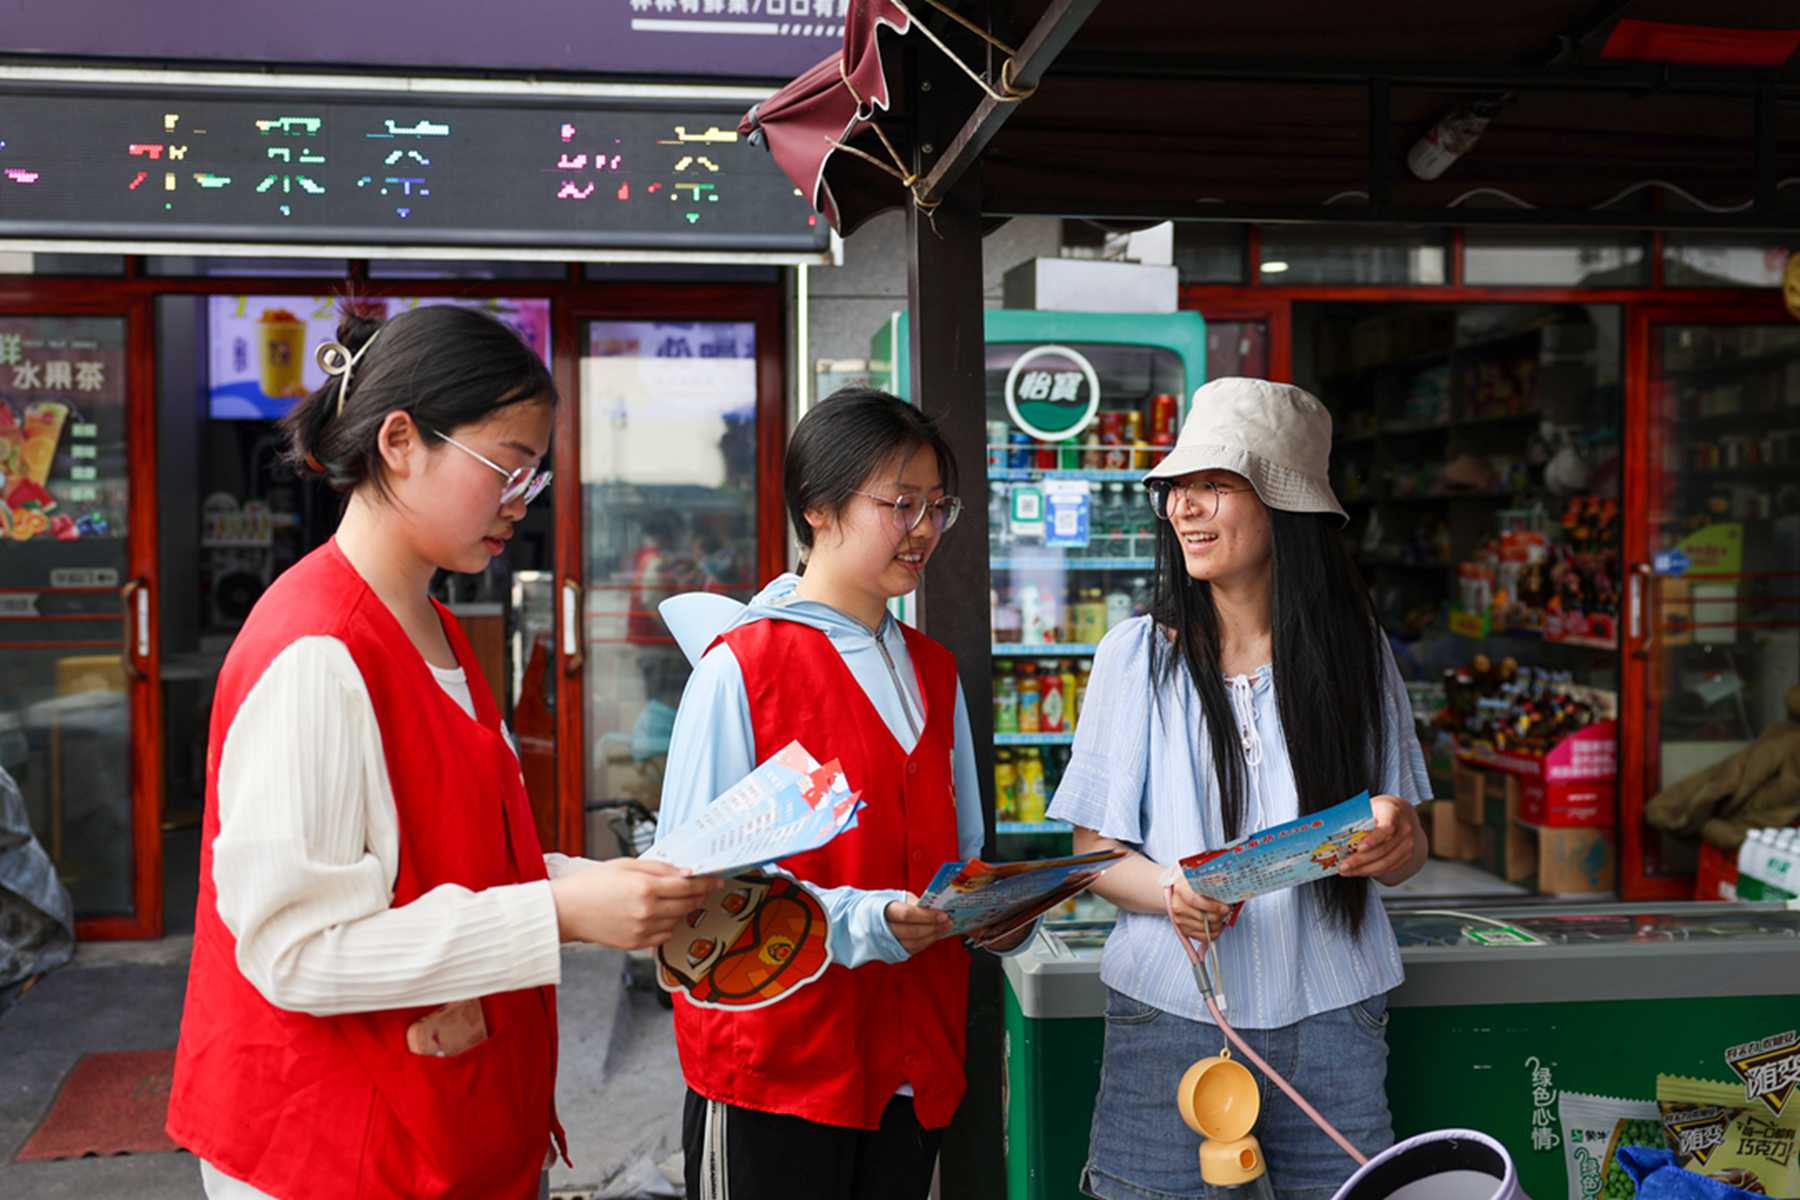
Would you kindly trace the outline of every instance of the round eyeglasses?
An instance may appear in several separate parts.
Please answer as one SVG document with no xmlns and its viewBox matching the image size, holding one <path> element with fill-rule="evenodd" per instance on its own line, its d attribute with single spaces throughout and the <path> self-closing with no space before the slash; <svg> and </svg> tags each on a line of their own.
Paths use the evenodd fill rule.
<svg viewBox="0 0 1800 1200">
<path fill-rule="evenodd" d="M 891 499 L 870 493 L 858 491 L 853 494 L 864 496 L 890 509 L 893 526 L 902 534 L 910 534 L 929 516 L 933 529 L 940 534 L 951 528 L 961 513 L 963 504 L 960 498 L 951 496 L 930 500 L 920 493 L 902 493 Z"/>
<path fill-rule="evenodd" d="M 1248 486 L 1222 486 L 1209 480 L 1176 480 L 1159 478 L 1147 481 L 1145 486 L 1153 512 L 1158 519 L 1168 521 L 1178 505 L 1184 504 L 1190 514 L 1197 519 L 1204 521 L 1211 520 L 1216 516 L 1224 496 L 1251 490 Z"/>
<path fill-rule="evenodd" d="M 522 498 L 527 505 L 538 496 L 551 481 L 553 473 L 549 470 L 539 470 L 534 466 L 526 466 L 510 471 L 478 452 L 444 433 L 435 433 L 437 437 L 503 476 L 504 482 L 498 503 L 502 507 Z"/>
</svg>

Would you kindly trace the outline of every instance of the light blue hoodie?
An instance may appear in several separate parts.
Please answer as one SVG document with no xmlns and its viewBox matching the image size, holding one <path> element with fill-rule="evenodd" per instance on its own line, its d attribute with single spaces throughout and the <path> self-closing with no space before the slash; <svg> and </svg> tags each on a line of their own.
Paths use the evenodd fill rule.
<svg viewBox="0 0 1800 1200">
<path fill-rule="evenodd" d="M 658 824 L 665 831 L 677 829 L 758 765 L 752 719 L 740 666 L 728 646 L 719 645 L 701 658 L 686 686 L 671 735 Z M 923 704 L 901 626 L 887 614 L 877 631 L 825 604 L 804 600 L 794 594 L 800 576 L 786 573 L 772 582 L 721 629 L 674 629 L 684 647 L 709 645 L 717 633 L 759 620 L 790 620 L 823 631 L 831 641 L 899 744 L 910 753 L 924 728 Z M 831 927 L 829 945 L 834 961 L 853 967 L 872 961 L 901 962 L 908 956 L 884 918 L 888 903 L 906 898 L 901 890 L 842 889 L 815 889 L 824 901 Z M 957 683 L 952 759 L 957 808 L 958 854 L 963 859 L 978 856 L 984 843 L 979 778 L 964 693 Z M 810 748 L 821 757 L 830 757 L 828 734 Z"/>
</svg>

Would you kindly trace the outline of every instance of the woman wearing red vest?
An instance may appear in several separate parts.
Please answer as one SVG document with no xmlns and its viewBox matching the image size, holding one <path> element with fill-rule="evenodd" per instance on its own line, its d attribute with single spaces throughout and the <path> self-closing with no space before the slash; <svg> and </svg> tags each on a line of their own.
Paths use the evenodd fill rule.
<svg viewBox="0 0 1800 1200">
<path fill-rule="evenodd" d="M 982 842 L 980 792 L 967 713 L 953 658 L 943 646 L 892 620 L 886 602 L 914 590 L 938 542 L 960 512 L 953 456 L 931 420 L 891 394 L 846 388 L 815 407 L 795 429 L 784 470 L 785 500 L 802 549 L 804 575 L 784 575 L 765 588 L 701 659 L 686 689 L 673 732 L 660 812 L 665 828 L 677 828 L 754 766 L 797 738 L 821 761 L 836 758 L 867 803 L 856 827 L 825 847 L 780 864 L 821 893 L 831 922 L 832 967 L 818 981 L 763 1009 L 725 1013 L 676 1000 L 676 1032 L 689 1093 L 683 1121 L 689 1199 L 917 1200 L 928 1193 L 940 1139 L 963 1097 L 968 949 L 946 938 L 948 918 L 913 903 L 942 862 L 979 853 Z"/>
<path fill-rule="evenodd" d="M 541 853 L 515 752 L 458 624 L 427 592 L 435 571 L 483 571 L 542 487 L 555 391 L 542 361 L 507 328 L 474 311 L 438 306 L 413 309 L 384 324 L 348 314 L 318 357 L 331 378 L 286 419 L 294 464 L 348 495 L 336 537 L 278 578 L 245 621 L 220 674 L 212 716 L 196 933 L 168 1122 L 169 1133 L 199 1157 L 208 1200 L 399 1200 L 418 1197 L 518 1200 L 539 1194 L 548 1149 L 563 1138 L 553 1110 L 559 942 L 577 938 L 625 948 L 660 943 L 710 885 L 634 859 L 595 865 Z"/>
</svg>

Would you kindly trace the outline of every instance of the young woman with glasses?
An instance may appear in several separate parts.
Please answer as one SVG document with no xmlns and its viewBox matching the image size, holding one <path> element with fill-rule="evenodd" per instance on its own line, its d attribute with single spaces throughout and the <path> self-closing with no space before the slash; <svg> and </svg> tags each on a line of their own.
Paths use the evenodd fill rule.
<svg viewBox="0 0 1800 1200">
<path fill-rule="evenodd" d="M 1373 1156 L 1393 1141 L 1385 1094 L 1385 994 L 1402 980 L 1396 941 L 1370 879 L 1397 885 L 1422 867 L 1428 846 L 1413 805 L 1431 795 L 1404 685 L 1339 532 L 1346 518 L 1327 481 L 1332 420 L 1318 400 L 1295 386 L 1224 378 L 1198 389 L 1176 447 L 1146 478 L 1147 499 L 1160 522 L 1152 612 L 1112 629 L 1098 648 L 1071 761 L 1048 814 L 1075 826 L 1075 850 L 1121 847 L 1130 853 L 1093 888 L 1121 910 L 1103 953 L 1101 977 L 1108 990 L 1102 1073 L 1082 1187 L 1093 1197 L 1226 1197 L 1201 1179 L 1197 1136 L 1184 1125 L 1174 1100 L 1183 1071 L 1221 1045 L 1165 913 L 1164 880 L 1181 858 L 1370 790 L 1377 828 L 1332 879 L 1250 899 L 1230 929 L 1221 928 L 1226 906 L 1194 893 L 1176 873 L 1173 895 L 1177 924 L 1188 937 L 1215 942 L 1232 1024 L 1364 1153 Z M 1275 1192 L 1285 1200 L 1329 1200 L 1356 1165 L 1284 1095 L 1266 1087 L 1259 1135 Z"/>
<path fill-rule="evenodd" d="M 293 464 L 347 496 L 336 537 L 283 574 L 257 603 L 227 654 L 213 705 L 197 925 L 168 1123 L 171 1136 L 198 1156 L 208 1200 L 459 1197 L 525 1200 L 541 1192 L 548 1151 L 563 1138 L 553 1110 L 561 941 L 582 940 L 626 948 L 660 944 L 712 885 L 635 858 L 595 864 L 542 853 L 514 749 L 457 621 L 427 593 L 435 571 L 480 572 L 498 554 L 543 486 L 555 391 L 543 362 L 506 327 L 472 310 L 435 306 L 411 310 L 384 324 L 348 312 L 318 358 L 329 379 L 285 419 Z"/>
<path fill-rule="evenodd" d="M 818 981 L 763 1009 L 723 1013 L 676 1000 L 676 1030 L 688 1093 L 683 1136 L 690 1198 L 919 1200 L 928 1193 L 941 1136 L 962 1098 L 969 950 L 947 937 L 947 918 L 914 902 L 941 863 L 979 853 L 982 841 L 981 794 L 965 701 L 950 652 L 889 616 L 887 601 L 913 592 L 960 510 L 955 459 L 930 417 L 888 393 L 845 388 L 816 406 L 796 427 L 784 466 L 785 499 L 804 565 L 766 586 L 701 657 L 678 710 L 661 804 L 664 827 L 675 829 L 757 764 L 796 739 L 821 761 L 836 758 L 867 804 L 856 826 L 823 849 L 780 864 L 820 892 L 830 917 L 832 965 Z"/>
</svg>

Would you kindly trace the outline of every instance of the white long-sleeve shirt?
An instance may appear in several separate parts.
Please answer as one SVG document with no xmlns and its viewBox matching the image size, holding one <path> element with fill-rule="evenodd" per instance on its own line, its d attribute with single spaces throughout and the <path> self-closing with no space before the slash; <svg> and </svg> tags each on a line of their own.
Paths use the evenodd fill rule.
<svg viewBox="0 0 1800 1200">
<path fill-rule="evenodd" d="M 277 655 L 244 699 L 226 734 L 217 777 L 219 829 L 212 848 L 218 915 L 236 939 L 236 966 L 266 999 L 279 1008 L 322 1016 L 437 1004 L 561 982 L 558 920 L 548 881 L 473 890 L 446 883 L 399 907 L 392 904 L 399 857 L 398 817 L 372 701 L 348 648 L 336 638 L 317 636 L 299 639 Z M 208 1200 L 271 1200 L 264 1193 L 202 1162 L 202 1179 Z M 473 718 L 473 703 L 463 671 L 431 668 L 439 683 Z M 554 877 L 580 861 L 547 854 L 546 866 Z"/>
</svg>

